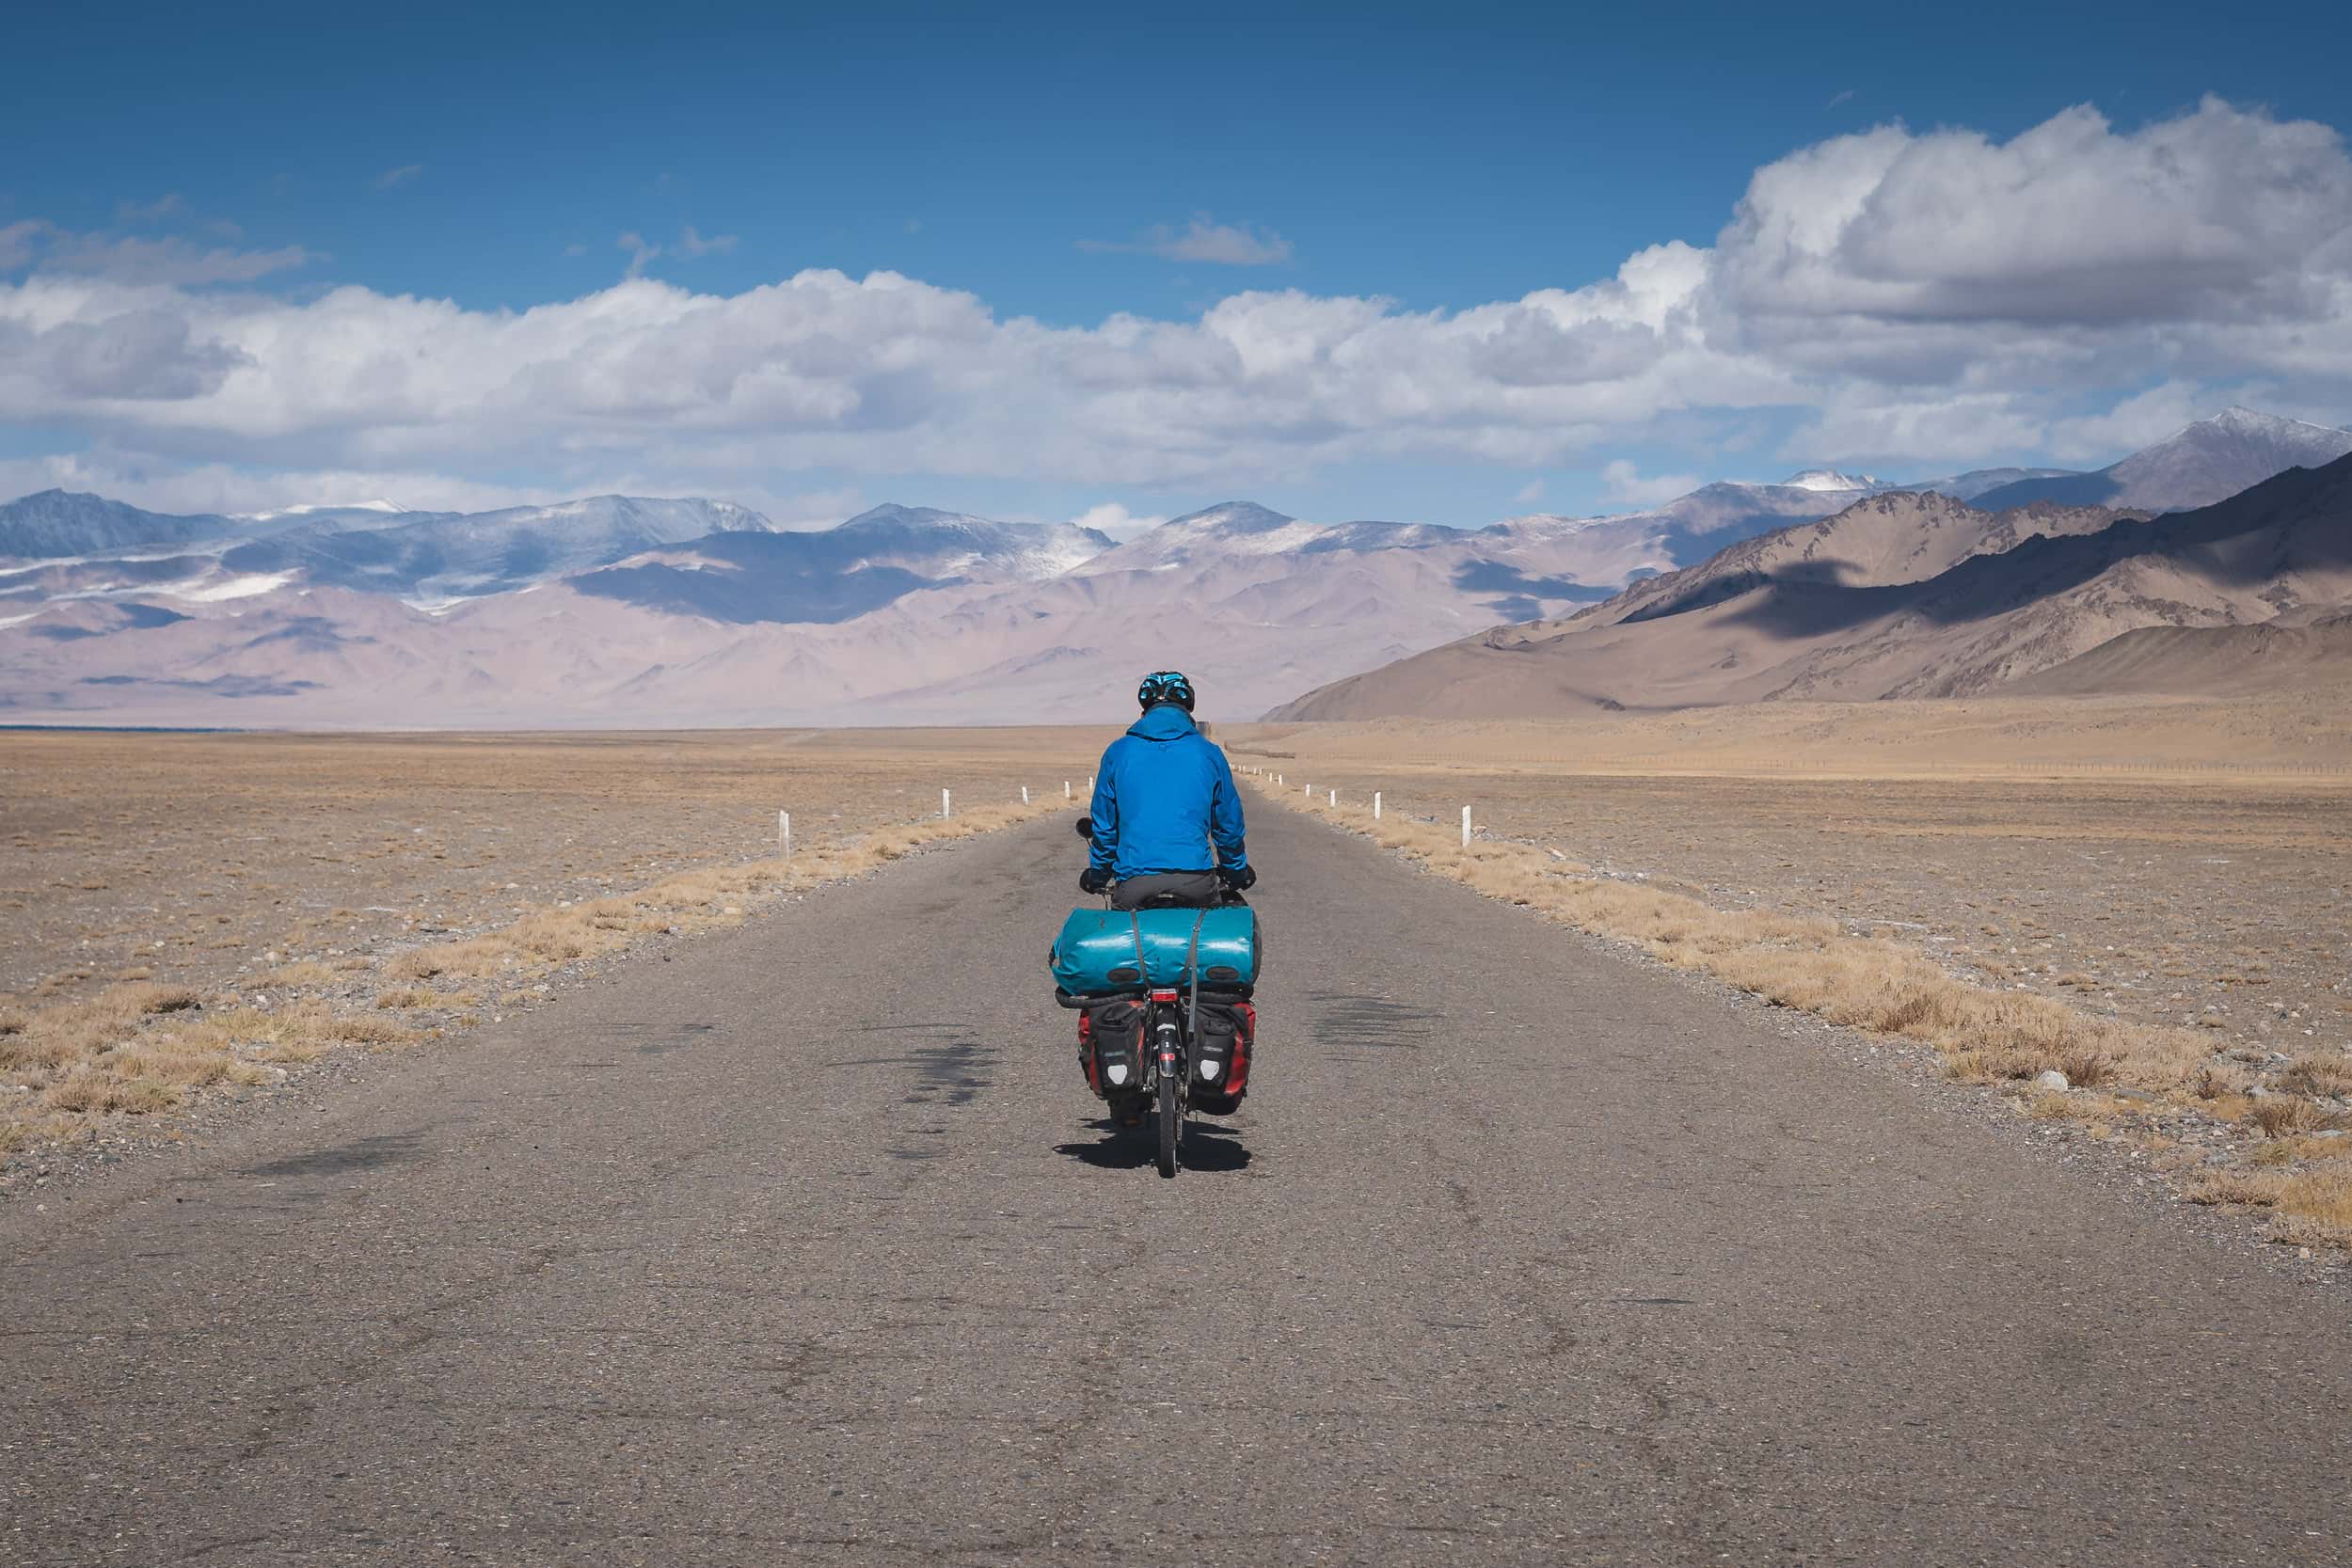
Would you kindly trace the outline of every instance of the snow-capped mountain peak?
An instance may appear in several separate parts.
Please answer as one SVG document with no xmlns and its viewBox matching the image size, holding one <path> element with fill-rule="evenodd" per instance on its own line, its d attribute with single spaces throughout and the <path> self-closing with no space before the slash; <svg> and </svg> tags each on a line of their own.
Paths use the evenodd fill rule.
<svg viewBox="0 0 2352 1568">
<path fill-rule="evenodd" d="M 378 499 L 351 502 L 306 502 L 271 510 L 234 515 L 241 521 L 266 522 L 287 517 L 308 516 L 324 514 L 370 513 L 395 515 L 407 514 L 411 509 L 388 499 Z"/>
<path fill-rule="evenodd" d="M 1114 540 L 1095 530 L 1069 523 L 1013 523 L 972 515 L 884 502 L 841 523 L 828 534 L 855 553 L 856 564 L 918 565 L 927 575 L 947 577 L 980 575 L 1026 579 L 1057 578 L 1113 547 Z"/>
<path fill-rule="evenodd" d="M 1229 500 L 1173 519 L 1157 531 L 1172 536 L 1213 536 L 1224 538 L 1272 533 L 1296 524 L 1298 520 L 1253 502 Z"/>
<path fill-rule="evenodd" d="M 2315 433 L 2323 436 L 2341 436 L 2345 433 L 2338 428 L 2281 416 L 2268 415 L 2234 404 L 2201 423 L 2219 426 L 2234 431 L 2281 434 L 2290 432 Z"/>
<path fill-rule="evenodd" d="M 1807 469 L 1781 482 L 1781 487 L 1818 492 L 1847 491 L 1863 491 L 1883 488 L 1882 482 L 1873 476 L 1863 474 L 1851 474 L 1830 469 Z"/>
<path fill-rule="evenodd" d="M 2007 485 L 1979 497 L 1978 504 L 1995 510 L 2044 499 L 2069 505 L 2092 505 L 2166 511 L 2210 505 L 2292 467 L 2319 467 L 2352 451 L 2352 432 L 2234 407 L 2185 426 L 2168 437 L 2095 472 Z"/>
</svg>

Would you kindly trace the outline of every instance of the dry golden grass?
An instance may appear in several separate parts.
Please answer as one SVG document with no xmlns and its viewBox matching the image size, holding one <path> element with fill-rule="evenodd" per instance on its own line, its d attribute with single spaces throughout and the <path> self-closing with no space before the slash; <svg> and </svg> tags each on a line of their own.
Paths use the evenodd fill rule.
<svg viewBox="0 0 2352 1568">
<path fill-rule="evenodd" d="M 2299 1093 L 2352 1097 L 2352 1057 L 2305 1055 L 2292 1062 L 2281 1077 L 2283 1086 Z"/>
<path fill-rule="evenodd" d="M 411 1037 L 390 1021 L 340 1014 L 315 999 L 278 1008 L 245 1006 L 205 1007 L 180 993 L 127 994 L 135 988 L 119 988 L 98 998 L 34 1015 L 27 1029 L 0 1047 L 0 1073 L 32 1092 L 30 1098 L 49 1112 L 92 1115 L 152 1113 L 180 1104 L 186 1090 L 216 1085 L 262 1083 L 271 1077 L 266 1064 L 310 1060 L 339 1043 L 392 1044 Z M 43 1133 L 54 1137 L 65 1129 L 53 1123 Z"/>
<path fill-rule="evenodd" d="M 2263 1208 L 2275 1206 L 2292 1179 L 2282 1172 L 2272 1170 L 2249 1170 L 2225 1167 L 2197 1172 L 2184 1186 L 2184 1195 L 2192 1201 L 2207 1205 L 2231 1204 Z"/>
<path fill-rule="evenodd" d="M 2309 1246 L 2352 1247 L 2352 1164 L 2330 1163 L 2292 1170 L 2224 1170 L 2200 1173 L 2185 1185 L 2185 1196 L 2200 1203 L 2238 1205 L 2270 1212 L 2270 1238 L 2283 1243 Z"/>
<path fill-rule="evenodd" d="M 135 1015 L 151 1015 L 174 1012 L 198 1006 L 202 999 L 193 988 L 147 982 L 135 982 L 117 987 L 101 997 L 98 1004 L 115 1012 Z"/>
<path fill-rule="evenodd" d="M 2328 1124 L 2331 1118 L 2311 1101 L 2273 1093 L 2253 1104 L 2250 1119 L 2255 1129 L 2265 1138 L 2281 1139 L 2296 1133 L 2319 1130 Z"/>
<path fill-rule="evenodd" d="M 140 1114 L 168 1109 L 181 1103 L 181 1092 L 174 1086 L 148 1079 L 128 1079 L 96 1067 L 77 1070 L 46 1088 L 41 1101 L 53 1110 L 88 1114 L 114 1112 Z"/>
<path fill-rule="evenodd" d="M 2352 1159 L 2352 1136 L 2336 1135 L 2332 1136 L 2297 1136 L 2284 1143 L 2295 1164 Z M 2338 1118 L 2338 1125 L 2327 1131 L 2340 1134 L 2345 1132 L 2352 1118 Z"/>
<path fill-rule="evenodd" d="M 437 949 L 421 949 L 396 955 L 385 963 L 384 972 L 389 977 L 399 979 L 431 979 L 442 973 L 443 964 Z"/>
<path fill-rule="evenodd" d="M 443 999 L 441 994 L 428 989 L 417 987 L 399 987 L 378 992 L 374 1005 L 380 1009 L 411 1009 L 441 1005 Z"/>
<path fill-rule="evenodd" d="M 2232 1064 L 2208 1062 L 2201 1067 L 2193 1076 L 2189 1086 L 2198 1098 L 2209 1101 L 2243 1100 L 2252 1083 L 2251 1076 L 2242 1068 Z"/>
<path fill-rule="evenodd" d="M 2277 1206 L 2284 1214 L 2328 1227 L 2352 1228 L 2352 1168 L 2338 1164 L 2300 1171 L 2290 1177 L 2278 1194 Z"/>
</svg>

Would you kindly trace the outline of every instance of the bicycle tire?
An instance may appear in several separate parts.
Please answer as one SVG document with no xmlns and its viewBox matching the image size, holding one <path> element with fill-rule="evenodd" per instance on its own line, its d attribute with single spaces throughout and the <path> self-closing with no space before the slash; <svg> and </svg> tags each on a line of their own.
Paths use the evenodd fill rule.
<svg viewBox="0 0 2352 1568">
<path fill-rule="evenodd" d="M 1177 1173 L 1181 1109 L 1178 1097 L 1179 1088 L 1171 1073 L 1161 1072 L 1158 1083 L 1158 1141 L 1157 1164 L 1162 1178 L 1173 1178 Z"/>
</svg>

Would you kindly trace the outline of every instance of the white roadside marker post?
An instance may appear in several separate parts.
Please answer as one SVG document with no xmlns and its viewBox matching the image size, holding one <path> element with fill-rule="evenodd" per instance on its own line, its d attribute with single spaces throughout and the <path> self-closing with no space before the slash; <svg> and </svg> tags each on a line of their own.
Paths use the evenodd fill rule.
<svg viewBox="0 0 2352 1568">
<path fill-rule="evenodd" d="M 1311 784 L 1302 784 L 1302 796 L 1311 797 Z"/>
<path fill-rule="evenodd" d="M 1336 807 L 1336 791 L 1335 788 L 1328 791 L 1327 800 L 1327 806 Z"/>
<path fill-rule="evenodd" d="M 1375 791 L 1373 800 L 1373 815 L 1376 822 L 1382 818 L 1382 793 Z"/>
<path fill-rule="evenodd" d="M 1025 784 L 1021 787 L 1021 795 L 1023 805 L 1030 804 L 1029 789 Z"/>
<path fill-rule="evenodd" d="M 1066 801 L 1072 799 L 1072 785 L 1070 781 L 1065 780 L 1064 790 Z"/>
<path fill-rule="evenodd" d="M 952 818 L 951 793 L 949 789 L 943 787 L 942 792 L 942 819 L 948 819 Z"/>
<path fill-rule="evenodd" d="M 789 812 L 778 811 L 778 821 L 779 843 L 782 859 L 789 860 L 791 852 L 790 821 Z"/>
<path fill-rule="evenodd" d="M 1465 848 L 1470 845 L 1472 828 L 1471 808 L 1466 804 L 1462 809 L 1461 844 Z"/>
</svg>

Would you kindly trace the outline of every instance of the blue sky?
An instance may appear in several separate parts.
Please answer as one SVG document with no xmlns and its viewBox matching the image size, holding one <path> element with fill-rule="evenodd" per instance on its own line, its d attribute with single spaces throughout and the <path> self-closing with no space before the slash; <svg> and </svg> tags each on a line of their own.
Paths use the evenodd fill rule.
<svg viewBox="0 0 2352 1568">
<path fill-rule="evenodd" d="M 2341 7 L 1806 7 L 1497 8 L 719 7 L 634 8 L 46 9 L 10 24 L 18 71 L 0 120 L 0 489 L 51 477 L 157 503 L 254 504 L 374 480 L 440 504 L 618 483 L 735 496 L 802 521 L 884 497 L 1045 517 L 1112 504 L 1149 516 L 1244 494 L 1293 512 L 1481 523 L 1519 510 L 1610 511 L 1688 477 L 1764 476 L 1819 461 L 1918 475 L 2002 461 L 2092 464 L 2233 398 L 2340 423 L 2352 406 L 2326 362 L 2348 309 L 2342 60 L 2352 39 Z M 1877 181 L 1874 207 L 1831 246 L 1854 265 L 1770 274 L 1771 206 L 1738 261 L 1667 287 L 1661 307 L 1573 303 L 1525 327 L 1512 303 L 1610 284 L 1629 260 L 1676 243 L 1707 259 L 1764 171 L 1823 149 L 1788 180 L 1790 209 Z M 2106 232 L 2182 236 L 2172 266 L 2119 312 L 2100 285 L 2150 245 L 2051 258 L 2074 213 Z M 759 293 L 814 269 L 915 279 L 936 312 L 909 300 L 770 300 Z M 2195 189 L 2109 210 L 2065 198 L 2068 168 L 2089 168 L 2102 201 L 2186 162 Z M 379 407 L 369 397 L 406 344 L 436 363 Z M 1967 262 L 1938 270 L 1936 233 L 1984 214 Z M 577 306 L 544 337 L 497 329 L 508 313 Z M 1139 349 L 1109 324 L 1128 316 L 1187 329 Z M 1278 301 L 1232 329 L 1204 325 L 1236 295 Z M 2201 227 L 2244 230 L 2247 254 L 2217 256 Z M 2235 191 L 2280 185 L 2269 210 L 2237 212 Z M 686 297 L 739 302 L 698 327 Z M 403 313 L 404 295 L 456 314 Z"/>
</svg>

